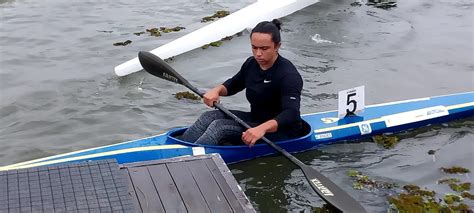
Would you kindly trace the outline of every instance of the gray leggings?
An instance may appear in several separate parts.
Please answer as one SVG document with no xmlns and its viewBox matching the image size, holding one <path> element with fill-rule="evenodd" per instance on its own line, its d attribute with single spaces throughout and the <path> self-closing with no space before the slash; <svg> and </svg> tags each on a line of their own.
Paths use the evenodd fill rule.
<svg viewBox="0 0 474 213">
<path fill-rule="evenodd" d="M 242 133 L 247 130 L 236 121 L 229 117 L 219 110 L 212 110 L 204 113 L 199 117 L 197 121 L 186 130 L 180 138 L 185 141 L 192 142 L 197 144 L 218 145 L 225 141 L 238 142 L 242 142 L 241 137 Z M 230 111 L 254 128 L 259 123 L 252 122 L 251 119 L 250 113 L 240 111 L 232 110 Z M 271 140 L 270 138 L 277 138 L 282 139 L 286 138 L 283 134 L 275 133 L 274 133 L 264 135 Z"/>
</svg>

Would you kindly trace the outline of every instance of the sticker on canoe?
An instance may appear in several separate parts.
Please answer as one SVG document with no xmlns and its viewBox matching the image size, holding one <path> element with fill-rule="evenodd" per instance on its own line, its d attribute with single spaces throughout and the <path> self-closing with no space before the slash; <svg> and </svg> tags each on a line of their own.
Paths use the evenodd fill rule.
<svg viewBox="0 0 474 213">
<path fill-rule="evenodd" d="M 203 147 L 192 147 L 193 156 L 194 155 L 203 155 L 207 154 L 205 152 L 205 148 Z"/>
<path fill-rule="evenodd" d="M 445 106 L 436 106 L 432 107 L 421 109 L 405 112 L 391 115 L 387 116 L 383 116 L 383 118 L 387 127 L 391 127 L 410 123 L 426 120 L 435 118 L 448 115 L 449 113 Z"/>
<path fill-rule="evenodd" d="M 322 122 L 327 124 L 332 123 L 334 123 L 338 121 L 340 119 L 336 117 L 324 117 L 326 118 L 321 118 L 321 120 Z"/>
<path fill-rule="evenodd" d="M 332 133 L 330 132 L 327 133 L 317 134 L 316 133 L 315 138 L 317 140 L 331 138 L 332 138 Z"/>
<path fill-rule="evenodd" d="M 365 123 L 367 122 L 358 124 L 361 135 L 363 135 L 370 134 L 372 131 L 370 124 L 371 123 Z"/>
</svg>

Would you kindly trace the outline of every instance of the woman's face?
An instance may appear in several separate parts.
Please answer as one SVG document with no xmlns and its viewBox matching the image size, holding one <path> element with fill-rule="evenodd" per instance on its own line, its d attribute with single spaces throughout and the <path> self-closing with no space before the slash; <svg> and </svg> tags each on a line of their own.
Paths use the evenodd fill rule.
<svg viewBox="0 0 474 213">
<path fill-rule="evenodd" d="M 275 44 L 272 40 L 271 34 L 265 33 L 253 33 L 251 37 L 251 41 L 252 51 L 254 57 L 260 66 L 264 68 L 270 68 L 273 64 L 277 57 L 280 44 Z"/>
</svg>

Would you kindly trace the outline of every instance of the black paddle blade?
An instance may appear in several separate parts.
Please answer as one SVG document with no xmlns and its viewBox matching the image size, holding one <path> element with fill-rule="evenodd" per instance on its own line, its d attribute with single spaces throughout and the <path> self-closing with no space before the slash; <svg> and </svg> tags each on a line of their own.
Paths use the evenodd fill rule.
<svg viewBox="0 0 474 213">
<path fill-rule="evenodd" d="M 344 191 L 333 182 L 319 172 L 307 165 L 303 165 L 301 168 L 311 186 L 318 194 L 321 198 L 334 207 L 339 210 L 343 212 L 358 213 L 364 213 L 368 212 L 361 206 L 362 205 Z"/>
<path fill-rule="evenodd" d="M 177 83 L 187 86 L 189 84 L 186 79 L 185 79 L 179 74 L 163 60 L 157 56 L 149 52 L 141 51 L 138 54 L 138 58 L 144 70 L 153 75 L 160 78 Z"/>
</svg>

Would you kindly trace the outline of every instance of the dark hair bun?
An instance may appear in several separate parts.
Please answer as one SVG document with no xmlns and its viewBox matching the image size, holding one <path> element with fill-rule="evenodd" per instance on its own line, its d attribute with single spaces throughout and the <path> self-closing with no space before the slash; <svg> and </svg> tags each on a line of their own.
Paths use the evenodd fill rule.
<svg viewBox="0 0 474 213">
<path fill-rule="evenodd" d="M 281 25 L 282 25 L 281 21 L 277 19 L 273 19 L 272 21 L 273 25 L 274 23 L 278 29 L 279 30 L 281 30 Z"/>
</svg>

